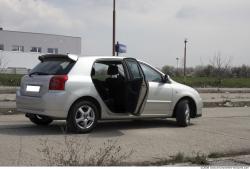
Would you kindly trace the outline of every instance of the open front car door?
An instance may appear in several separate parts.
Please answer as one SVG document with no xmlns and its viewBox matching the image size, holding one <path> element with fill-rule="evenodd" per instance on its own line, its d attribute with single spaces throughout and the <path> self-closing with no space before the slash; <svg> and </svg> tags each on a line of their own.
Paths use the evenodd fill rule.
<svg viewBox="0 0 250 169">
<path fill-rule="evenodd" d="M 130 58 L 125 58 L 124 60 L 126 67 L 128 75 L 127 88 L 127 108 L 128 112 L 134 115 L 138 116 L 142 113 L 147 99 L 148 89 L 148 84 L 146 80 L 140 65 L 136 59 Z"/>
</svg>

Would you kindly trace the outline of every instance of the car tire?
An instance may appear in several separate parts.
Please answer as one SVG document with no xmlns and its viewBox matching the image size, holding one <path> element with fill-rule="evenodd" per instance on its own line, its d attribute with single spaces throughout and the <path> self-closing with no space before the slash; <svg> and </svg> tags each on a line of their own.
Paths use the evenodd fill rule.
<svg viewBox="0 0 250 169">
<path fill-rule="evenodd" d="M 46 126 L 53 122 L 53 119 L 50 118 L 46 116 L 38 115 L 30 115 L 27 117 L 31 120 L 30 121 L 37 125 Z"/>
<path fill-rule="evenodd" d="M 177 125 L 183 127 L 185 127 L 189 125 L 190 123 L 190 106 L 188 100 L 182 100 L 177 104 L 176 111 L 176 117 Z"/>
<path fill-rule="evenodd" d="M 97 107 L 93 102 L 87 100 L 83 100 L 74 104 L 69 112 L 67 120 L 67 124 L 66 128 L 67 132 L 80 133 L 87 133 L 93 130 L 95 127 L 96 126 L 99 115 L 99 111 Z"/>
</svg>

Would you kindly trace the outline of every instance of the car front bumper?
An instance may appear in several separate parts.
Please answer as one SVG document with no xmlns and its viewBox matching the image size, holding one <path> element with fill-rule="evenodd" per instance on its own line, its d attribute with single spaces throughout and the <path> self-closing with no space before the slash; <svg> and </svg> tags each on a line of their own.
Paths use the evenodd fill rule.
<svg viewBox="0 0 250 169">
<path fill-rule="evenodd" d="M 199 99 L 201 100 L 197 101 L 197 108 L 196 117 L 201 117 L 202 115 L 203 102 L 201 98 Z"/>
</svg>

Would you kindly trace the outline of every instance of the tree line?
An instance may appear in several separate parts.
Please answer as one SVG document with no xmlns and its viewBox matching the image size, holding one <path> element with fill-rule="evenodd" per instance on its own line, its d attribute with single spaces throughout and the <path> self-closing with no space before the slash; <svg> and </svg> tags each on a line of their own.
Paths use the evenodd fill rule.
<svg viewBox="0 0 250 169">
<path fill-rule="evenodd" d="M 250 78 L 250 66 L 242 64 L 244 65 L 241 66 L 229 67 L 225 69 L 217 68 L 212 65 L 208 64 L 209 65 L 203 66 L 190 67 L 186 69 L 187 75 L 187 76 L 200 77 L 217 77 L 219 76 L 223 78 L 233 78 L 231 77 L 240 78 Z M 171 76 L 183 76 L 183 69 L 179 68 L 178 69 L 172 66 L 166 65 L 162 67 L 162 72 Z"/>
<path fill-rule="evenodd" d="M 231 66 L 231 59 L 224 59 L 219 55 L 218 55 L 211 59 L 210 58 L 210 63 L 206 65 L 202 65 L 194 67 L 190 67 L 186 69 L 187 75 L 187 76 L 196 77 L 215 77 L 220 79 L 221 78 L 250 78 L 250 66 L 244 64 L 240 66 Z M 172 66 L 166 65 L 162 67 L 162 72 L 169 75 L 173 77 L 183 76 L 183 68 L 176 68 Z"/>
</svg>

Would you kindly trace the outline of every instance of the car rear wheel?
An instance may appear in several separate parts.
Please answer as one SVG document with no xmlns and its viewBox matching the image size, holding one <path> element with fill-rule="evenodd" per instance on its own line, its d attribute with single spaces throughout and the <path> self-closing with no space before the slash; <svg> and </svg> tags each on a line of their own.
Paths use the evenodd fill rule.
<svg viewBox="0 0 250 169">
<path fill-rule="evenodd" d="M 32 122 L 37 125 L 41 125 L 44 126 L 48 125 L 53 122 L 53 119 L 50 118 L 46 116 L 38 115 L 29 114 L 28 117 L 30 120 Z"/>
<path fill-rule="evenodd" d="M 177 104 L 176 113 L 176 118 L 178 126 L 185 127 L 189 125 L 190 123 L 190 106 L 188 100 L 182 100 Z"/>
<path fill-rule="evenodd" d="M 96 126 L 99 113 L 96 105 L 90 101 L 84 100 L 78 102 L 74 105 L 73 106 L 69 112 L 69 114 L 67 120 L 67 130 L 68 132 L 85 133 L 89 132 L 94 129 L 95 125 Z"/>
</svg>

